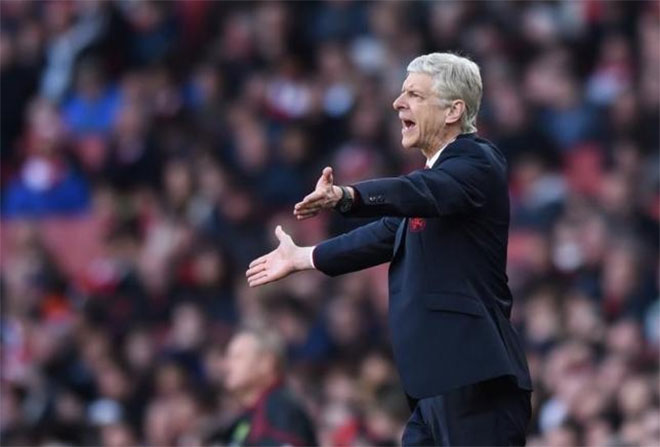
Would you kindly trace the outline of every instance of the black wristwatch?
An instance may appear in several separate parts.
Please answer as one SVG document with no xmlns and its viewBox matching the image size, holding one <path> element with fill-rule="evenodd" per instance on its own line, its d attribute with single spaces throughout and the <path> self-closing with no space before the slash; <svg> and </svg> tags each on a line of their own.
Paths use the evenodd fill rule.
<svg viewBox="0 0 660 447">
<path fill-rule="evenodd" d="M 344 186 L 338 186 L 342 191 L 342 196 L 339 200 L 335 206 L 335 210 L 339 211 L 341 213 L 345 213 L 351 210 L 353 206 L 354 201 L 350 194 L 348 188 Z"/>
</svg>

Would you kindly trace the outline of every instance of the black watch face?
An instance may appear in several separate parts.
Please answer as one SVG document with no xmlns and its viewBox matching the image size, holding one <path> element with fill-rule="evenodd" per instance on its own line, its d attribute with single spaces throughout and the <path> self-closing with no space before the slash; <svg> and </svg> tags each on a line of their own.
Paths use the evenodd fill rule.
<svg viewBox="0 0 660 447">
<path fill-rule="evenodd" d="M 352 205 L 351 201 L 349 200 L 345 200 L 340 203 L 340 207 L 339 208 L 341 212 L 346 212 L 350 210 Z"/>
</svg>

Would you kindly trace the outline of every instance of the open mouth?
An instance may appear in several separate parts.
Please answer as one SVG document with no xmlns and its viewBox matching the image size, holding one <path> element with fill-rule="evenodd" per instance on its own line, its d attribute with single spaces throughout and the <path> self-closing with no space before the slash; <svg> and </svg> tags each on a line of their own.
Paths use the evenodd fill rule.
<svg viewBox="0 0 660 447">
<path fill-rule="evenodd" d="M 406 119 L 402 119 L 404 120 L 401 120 L 402 124 L 402 132 L 408 132 L 414 129 L 416 125 L 416 123 L 414 121 Z"/>
</svg>

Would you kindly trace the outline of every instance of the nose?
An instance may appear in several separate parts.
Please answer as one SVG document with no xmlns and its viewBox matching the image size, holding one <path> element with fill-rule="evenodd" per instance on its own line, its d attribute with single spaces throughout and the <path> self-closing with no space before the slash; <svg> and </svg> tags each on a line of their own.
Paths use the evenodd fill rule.
<svg viewBox="0 0 660 447">
<path fill-rule="evenodd" d="M 392 107 L 393 105 L 394 110 L 399 110 L 405 107 L 403 97 L 403 93 L 401 93 L 393 102 Z"/>
</svg>

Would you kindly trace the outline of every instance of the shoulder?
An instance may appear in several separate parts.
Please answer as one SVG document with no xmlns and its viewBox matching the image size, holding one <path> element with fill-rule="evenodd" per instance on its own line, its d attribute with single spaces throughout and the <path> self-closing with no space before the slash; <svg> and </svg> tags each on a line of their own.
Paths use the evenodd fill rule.
<svg viewBox="0 0 660 447">
<path fill-rule="evenodd" d="M 292 445 L 312 445 L 316 444 L 316 439 L 311 421 L 307 415 L 301 402 L 285 387 L 281 386 L 273 390 L 269 395 L 265 404 L 267 431 L 278 439 Z"/>
<path fill-rule="evenodd" d="M 506 158 L 496 145 L 490 141 L 477 135 L 476 133 L 470 134 L 462 134 L 458 136 L 456 140 L 448 145 L 440 160 L 454 158 L 454 161 L 464 160 L 469 163 L 473 163 L 484 164 L 496 170 L 506 170 L 507 166 Z"/>
<path fill-rule="evenodd" d="M 266 402 L 266 408 L 269 414 L 272 414 L 275 418 L 284 417 L 286 418 L 292 414 L 299 413 L 304 413 L 302 405 L 289 389 L 283 386 L 280 386 L 273 390 L 269 395 Z"/>
</svg>

